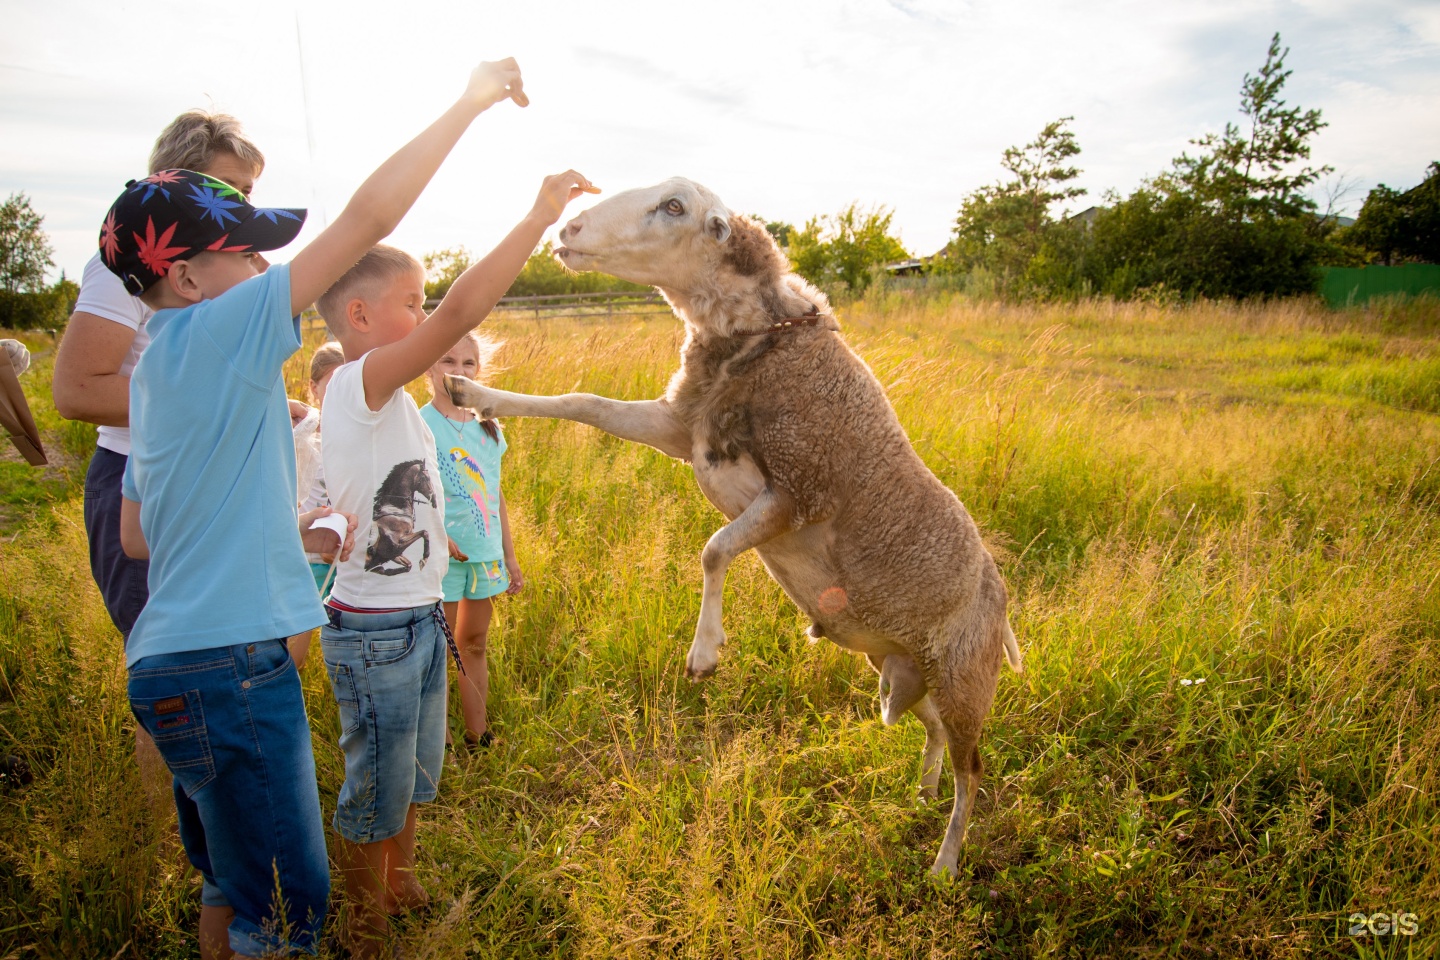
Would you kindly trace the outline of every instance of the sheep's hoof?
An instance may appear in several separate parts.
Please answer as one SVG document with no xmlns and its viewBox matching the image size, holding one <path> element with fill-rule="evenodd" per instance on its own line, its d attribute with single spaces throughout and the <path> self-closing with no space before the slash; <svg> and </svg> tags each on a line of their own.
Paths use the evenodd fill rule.
<svg viewBox="0 0 1440 960">
<path fill-rule="evenodd" d="M 695 637 L 688 651 L 686 661 L 686 675 L 693 680 L 703 679 L 713 674 L 718 666 L 720 648 L 725 642 L 725 634 L 719 630 L 709 631 L 697 629 Z"/>
<path fill-rule="evenodd" d="M 696 681 L 700 681 L 714 675 L 716 668 L 720 664 L 712 664 L 709 666 L 693 666 L 688 661 L 685 665 L 685 676 Z"/>
<path fill-rule="evenodd" d="M 958 878 L 958 870 L 956 864 L 943 864 L 937 862 L 928 872 L 929 879 L 938 883 L 945 883 L 952 882 Z"/>
</svg>

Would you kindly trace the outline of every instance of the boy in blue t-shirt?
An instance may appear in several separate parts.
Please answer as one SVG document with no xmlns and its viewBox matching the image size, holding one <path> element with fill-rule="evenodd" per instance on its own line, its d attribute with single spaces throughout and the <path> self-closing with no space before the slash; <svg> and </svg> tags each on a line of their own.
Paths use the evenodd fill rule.
<svg viewBox="0 0 1440 960">
<path fill-rule="evenodd" d="M 310 531 L 302 544 L 295 509 L 295 460 L 282 374 L 283 363 L 300 345 L 297 316 L 400 221 L 473 118 L 503 98 L 526 102 L 517 65 L 509 60 L 476 67 L 462 98 L 365 181 L 337 220 L 286 265 L 270 269 L 260 253 L 290 243 L 303 223 L 303 211 L 255 209 L 229 184 L 189 171 L 162 171 L 129 186 L 109 212 L 99 239 L 105 265 L 153 310 L 152 343 L 131 378 L 132 452 L 123 483 L 122 542 L 132 556 L 150 555 L 150 598 L 126 646 L 130 702 L 138 722 L 152 735 L 175 780 L 175 796 L 186 853 L 204 877 L 199 939 L 203 958 L 314 952 L 328 897 L 329 875 L 308 727 L 297 673 L 284 640 L 325 620 L 304 559 L 304 549 L 335 549 L 334 532 Z"/>
</svg>

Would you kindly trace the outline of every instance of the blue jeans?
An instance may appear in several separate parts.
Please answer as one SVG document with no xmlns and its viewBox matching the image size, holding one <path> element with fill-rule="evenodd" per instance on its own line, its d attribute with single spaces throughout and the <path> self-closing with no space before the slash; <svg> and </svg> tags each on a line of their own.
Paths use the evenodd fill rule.
<svg viewBox="0 0 1440 960">
<path fill-rule="evenodd" d="M 323 656 L 338 706 L 346 776 L 338 797 L 334 826 L 339 835 L 354 843 L 379 842 L 402 832 L 410 804 L 432 801 L 437 793 L 444 753 L 448 650 L 437 604 L 390 613 L 360 614 L 326 608 L 330 622 L 320 628 Z"/>
<path fill-rule="evenodd" d="M 226 647 L 144 657 L 129 669 L 128 691 L 133 714 L 154 740 L 173 777 L 180 835 L 189 859 L 204 877 L 203 904 L 234 908 L 229 934 L 231 949 L 248 956 L 313 952 L 325 916 L 329 887 L 329 870 L 308 725 L 298 673 L 282 638 Z"/>
<path fill-rule="evenodd" d="M 85 481 L 83 517 L 89 543 L 91 571 L 111 619 L 125 641 L 148 598 L 148 561 L 129 558 L 122 550 L 120 540 L 121 481 L 129 457 L 98 446 L 90 462 Z"/>
</svg>

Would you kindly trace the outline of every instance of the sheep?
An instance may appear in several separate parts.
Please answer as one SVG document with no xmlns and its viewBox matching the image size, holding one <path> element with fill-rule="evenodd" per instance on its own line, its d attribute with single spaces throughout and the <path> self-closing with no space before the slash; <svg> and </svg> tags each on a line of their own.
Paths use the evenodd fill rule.
<svg viewBox="0 0 1440 960">
<path fill-rule="evenodd" d="M 760 224 L 730 212 L 710 190 L 680 177 L 652 187 L 623 192 L 575 217 L 561 230 L 557 259 L 574 271 L 596 270 L 657 287 L 686 326 L 680 368 L 657 401 L 619 401 L 581 393 L 540 398 L 488 388 L 461 377 L 445 378 L 454 401 L 484 417 L 549 417 L 583 422 L 691 464 L 701 491 L 728 519 L 701 551 L 704 592 L 685 673 L 696 680 L 714 672 L 725 637 L 720 613 L 726 569 L 739 554 L 754 547 L 769 572 L 812 623 L 809 634 L 866 656 L 878 674 L 882 722 L 889 726 L 911 711 L 925 727 L 921 796 L 935 798 L 945 747 L 949 748 L 955 783 L 955 803 L 931 874 L 954 873 L 983 770 L 977 742 L 995 692 L 1002 657 L 1019 673 L 1021 656 L 1006 615 L 1007 589 L 967 510 L 917 456 L 876 377 L 844 341 L 825 295 L 789 271 L 789 263 Z"/>
</svg>

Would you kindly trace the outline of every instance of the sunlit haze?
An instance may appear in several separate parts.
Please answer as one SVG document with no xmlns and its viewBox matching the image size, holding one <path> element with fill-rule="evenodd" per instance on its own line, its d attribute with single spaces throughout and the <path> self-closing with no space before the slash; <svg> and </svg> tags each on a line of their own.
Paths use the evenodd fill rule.
<svg viewBox="0 0 1440 960">
<path fill-rule="evenodd" d="M 453 101 L 477 61 L 514 55 L 522 67 L 532 106 L 499 105 L 477 121 L 390 242 L 418 253 L 461 244 L 483 252 L 526 212 L 543 174 L 574 167 L 611 192 L 682 174 L 710 186 L 735 210 L 798 223 L 854 202 L 892 206 L 898 235 L 910 251 L 926 255 L 943 245 L 965 194 L 1000 177 L 1003 148 L 1027 142 L 1050 120 L 1073 114 L 1087 196 L 1073 204 L 1076 210 L 1161 171 L 1195 137 L 1235 120 L 1242 75 L 1259 67 L 1275 30 L 1290 49 L 1288 102 L 1321 110 L 1330 125 L 1315 139 L 1313 161 L 1337 168 L 1316 196 L 1348 186 L 1338 205 L 1353 214 L 1375 183 L 1412 187 L 1440 154 L 1440 3 L 1341 0 L 1149 3 L 941 2 L 937 0 L 579 4 L 304 2 L 188 5 L 0 0 L 0 196 L 23 190 L 44 219 L 59 268 L 76 278 L 95 248 L 99 222 L 127 179 L 143 175 L 152 139 L 176 113 L 197 106 L 233 112 L 268 157 L 255 202 L 312 209 L 301 243 L 338 212 L 366 174 Z"/>
</svg>

